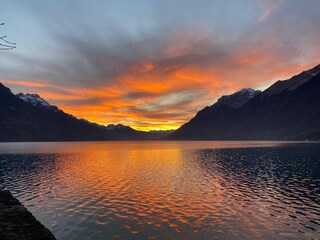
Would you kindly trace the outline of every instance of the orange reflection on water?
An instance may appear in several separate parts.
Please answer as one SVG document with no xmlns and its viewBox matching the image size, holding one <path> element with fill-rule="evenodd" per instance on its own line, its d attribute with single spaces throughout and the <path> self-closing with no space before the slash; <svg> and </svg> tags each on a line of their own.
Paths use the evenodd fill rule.
<svg viewBox="0 0 320 240">
<path fill-rule="evenodd" d="M 178 144 L 168 145 L 168 148 L 151 143 L 147 148 L 139 143 L 131 142 L 125 151 L 122 143 L 115 143 L 107 145 L 100 143 L 85 145 L 81 148 L 82 153 L 77 153 L 59 156 L 57 163 L 58 177 L 67 187 L 60 194 L 67 195 L 72 192 L 82 196 L 84 203 L 75 208 L 99 208 L 98 216 L 105 217 L 105 212 L 111 212 L 119 218 L 136 220 L 141 228 L 145 224 L 158 227 L 160 232 L 164 224 L 178 232 L 182 231 L 181 226 L 187 223 L 191 225 L 190 218 L 195 227 L 200 226 L 204 220 L 208 217 L 208 213 L 201 212 L 207 208 L 207 201 L 222 202 L 221 195 L 221 189 L 217 188 L 213 195 L 207 195 L 205 203 L 199 193 L 199 181 L 202 177 L 202 173 L 194 161 L 183 161 L 185 154 Z M 90 198 L 100 200 L 92 206 Z M 220 186 L 219 182 L 211 182 L 212 185 Z M 98 219 L 99 223 L 103 225 L 103 219 Z M 130 229 L 134 232 L 138 229 Z"/>
<path fill-rule="evenodd" d="M 318 209 L 318 205 L 310 199 L 302 198 L 300 193 L 311 194 L 298 177 L 302 174 L 300 165 L 305 163 L 297 160 L 297 174 L 290 176 L 286 168 L 279 179 L 279 168 L 289 163 L 289 170 L 293 165 L 292 158 L 279 160 L 279 149 L 287 144 L 282 142 L 110 142 L 30 143 L 0 144 L 0 152 L 24 153 L 13 156 L 19 161 L 9 160 L 6 164 L 13 162 L 9 183 L 21 190 L 18 197 L 30 207 L 32 212 L 51 228 L 58 238 L 66 235 L 71 239 L 77 239 L 85 233 L 90 235 L 92 239 L 114 238 L 153 239 L 257 239 L 272 238 L 281 233 L 284 238 L 294 237 L 309 221 L 308 217 L 316 218 L 316 212 L 310 213 L 308 209 Z M 303 229 L 307 236 L 314 236 L 315 232 Z M 285 185 L 281 185 L 281 179 L 291 177 Z M 20 160 L 23 165 L 19 171 L 15 171 Z M 297 214 L 296 210 L 302 211 L 301 215 Z M 11 181 L 18 174 L 19 178 Z M 288 230 L 288 224 L 293 227 Z"/>
</svg>

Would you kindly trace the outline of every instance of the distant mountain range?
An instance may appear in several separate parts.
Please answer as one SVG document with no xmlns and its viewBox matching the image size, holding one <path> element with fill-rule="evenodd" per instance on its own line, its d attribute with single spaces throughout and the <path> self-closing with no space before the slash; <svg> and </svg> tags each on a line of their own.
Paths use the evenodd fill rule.
<svg viewBox="0 0 320 240">
<path fill-rule="evenodd" d="M 288 80 L 282 81 L 278 81 L 262 92 L 251 89 L 245 89 L 230 95 L 221 97 L 216 103 L 199 111 L 195 117 L 165 138 L 172 140 L 307 140 L 320 140 L 320 65 L 309 70 L 301 73 Z"/>
<path fill-rule="evenodd" d="M 153 131 L 147 132 L 134 130 L 130 127 L 119 124 L 104 126 L 93 123 L 83 119 L 79 119 L 71 115 L 64 112 L 55 106 L 51 105 L 37 94 L 24 94 L 20 93 L 15 95 L 6 87 L 0 83 L 0 141 L 67 141 L 122 140 L 154 140 L 162 138 L 172 132 L 170 131 Z"/>
<path fill-rule="evenodd" d="M 320 65 L 301 73 L 286 81 L 278 81 L 264 91 L 256 91 L 250 88 L 243 89 L 230 95 L 223 96 L 214 104 L 199 111 L 195 117 L 175 131 L 151 131 L 147 132 L 134 130 L 130 127 L 121 124 L 104 126 L 81 119 L 75 117 L 62 111 L 58 107 L 51 105 L 37 94 L 26 94 L 20 93 L 15 95 L 6 87 L 0 83 L 0 141 L 89 141 L 112 140 L 156 140 L 160 139 L 171 140 L 307 140 L 320 140 Z"/>
</svg>

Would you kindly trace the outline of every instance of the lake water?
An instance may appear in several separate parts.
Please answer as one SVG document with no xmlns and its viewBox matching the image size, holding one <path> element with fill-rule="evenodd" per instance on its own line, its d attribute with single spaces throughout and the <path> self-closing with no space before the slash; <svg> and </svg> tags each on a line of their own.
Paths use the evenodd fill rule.
<svg viewBox="0 0 320 240">
<path fill-rule="evenodd" d="M 145 239 L 268 239 L 320 239 L 320 143 L 247 142 L 78 142 L 76 143 L 0 143 L 0 188 L 8 189 L 60 240 Z"/>
</svg>

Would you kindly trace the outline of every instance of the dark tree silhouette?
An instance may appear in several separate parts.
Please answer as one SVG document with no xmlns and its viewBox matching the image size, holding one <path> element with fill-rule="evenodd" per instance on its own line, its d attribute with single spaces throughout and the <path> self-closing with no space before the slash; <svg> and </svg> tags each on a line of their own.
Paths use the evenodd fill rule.
<svg viewBox="0 0 320 240">
<path fill-rule="evenodd" d="M 8 37 L 6 36 L 0 36 L 0 50 L 11 50 L 15 48 L 16 48 L 16 43 L 11 42 L 6 39 Z M 0 23 L 0 25 L 4 25 L 4 23 Z"/>
</svg>

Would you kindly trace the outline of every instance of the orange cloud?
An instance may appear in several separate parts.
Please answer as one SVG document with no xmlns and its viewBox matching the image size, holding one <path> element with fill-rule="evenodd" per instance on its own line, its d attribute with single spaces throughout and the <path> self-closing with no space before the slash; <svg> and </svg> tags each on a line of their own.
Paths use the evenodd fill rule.
<svg viewBox="0 0 320 240">
<path fill-rule="evenodd" d="M 122 76 L 110 86 L 103 86 L 99 88 L 72 88 L 67 86 L 51 87 L 43 91 L 44 87 L 49 84 L 38 84 L 37 82 L 11 81 L 2 81 L 5 83 L 15 85 L 11 82 L 25 86 L 40 87 L 40 91 L 37 91 L 41 96 L 64 111 L 77 117 L 101 124 L 120 123 L 130 126 L 138 130 L 171 129 L 176 129 L 195 115 L 204 106 L 213 104 L 215 99 L 223 94 L 229 94 L 242 88 L 250 86 L 254 83 L 258 85 L 259 82 L 268 79 L 287 77 L 313 66 L 312 63 L 305 65 L 299 65 L 294 68 L 280 65 L 271 69 L 266 69 L 260 70 L 261 75 L 254 76 L 254 71 L 243 70 L 252 67 L 261 62 L 274 60 L 277 61 L 277 57 L 274 53 L 256 50 L 246 54 L 242 53 L 236 54 L 233 57 L 239 66 L 231 70 L 226 66 L 220 68 L 220 70 L 204 69 L 193 67 L 184 67 L 168 73 L 163 73 L 161 67 L 155 63 L 149 62 L 147 66 L 148 71 L 137 68 L 130 68 L 132 72 L 127 73 Z M 204 95 L 199 94 L 198 98 L 193 95 L 188 97 L 189 92 L 205 91 Z M 140 93 L 132 98 L 129 93 Z M 58 92 L 63 88 L 65 92 Z"/>
<path fill-rule="evenodd" d="M 30 87 L 42 88 L 50 86 L 50 84 L 37 82 L 29 81 L 10 80 L 5 79 L 1 79 L 1 82 L 4 84 L 13 85 L 15 86 Z"/>
</svg>

